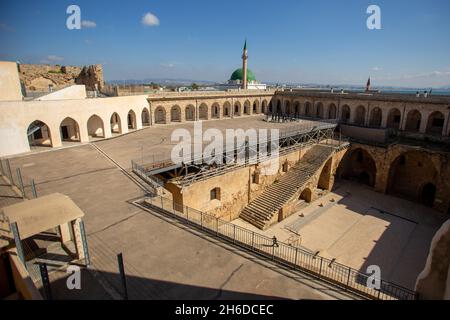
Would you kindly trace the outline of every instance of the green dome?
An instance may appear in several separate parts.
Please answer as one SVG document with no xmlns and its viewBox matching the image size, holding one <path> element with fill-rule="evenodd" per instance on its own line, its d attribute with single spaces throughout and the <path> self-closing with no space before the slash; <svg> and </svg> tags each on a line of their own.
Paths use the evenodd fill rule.
<svg viewBox="0 0 450 320">
<path fill-rule="evenodd" d="M 235 80 L 233 81 L 239 80 L 243 81 L 243 69 L 241 68 L 239 68 L 232 73 L 230 80 Z M 257 81 L 256 80 L 255 76 L 251 70 L 247 69 L 247 80 L 248 82 L 255 81 Z"/>
</svg>

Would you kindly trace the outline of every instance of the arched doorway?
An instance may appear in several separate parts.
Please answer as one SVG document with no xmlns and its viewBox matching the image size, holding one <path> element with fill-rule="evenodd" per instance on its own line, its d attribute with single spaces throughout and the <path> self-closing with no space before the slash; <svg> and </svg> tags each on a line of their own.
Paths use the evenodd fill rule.
<svg viewBox="0 0 450 320">
<path fill-rule="evenodd" d="M 354 123 L 357 125 L 363 126 L 365 123 L 365 117 L 366 111 L 364 106 L 361 105 L 357 107 L 355 117 Z"/>
<path fill-rule="evenodd" d="M 81 138 L 80 137 L 79 126 L 77 122 L 73 119 L 69 117 L 67 117 L 61 122 L 60 126 L 61 140 L 64 141 L 76 142 L 80 142 Z"/>
<path fill-rule="evenodd" d="M 282 113 L 281 100 L 278 100 L 277 103 L 275 111 L 275 114 L 280 114 Z"/>
<path fill-rule="evenodd" d="M 375 108 L 371 110 L 370 115 L 369 126 L 374 128 L 378 128 L 381 127 L 382 117 L 382 111 L 379 107 L 375 107 Z"/>
<path fill-rule="evenodd" d="M 250 101 L 246 100 L 244 104 L 244 114 L 246 115 L 250 115 Z"/>
<path fill-rule="evenodd" d="M 129 130 L 135 130 L 137 129 L 136 116 L 135 112 L 132 110 L 131 109 L 128 113 L 127 118 L 127 125 Z"/>
<path fill-rule="evenodd" d="M 331 104 L 329 105 L 328 114 L 328 119 L 336 119 L 337 113 L 337 108 L 335 104 Z"/>
<path fill-rule="evenodd" d="M 387 122 L 387 128 L 396 129 L 398 130 L 400 126 L 401 116 L 401 111 L 396 108 L 394 108 L 389 111 Z"/>
<path fill-rule="evenodd" d="M 49 127 L 43 122 L 39 120 L 35 120 L 37 121 L 34 121 L 29 125 L 27 129 L 27 133 L 29 144 L 30 147 L 35 146 L 37 146 L 52 147 L 52 143 L 51 134 Z"/>
<path fill-rule="evenodd" d="M 319 118 L 324 118 L 324 110 L 323 110 L 324 108 L 322 103 L 320 102 L 319 101 L 316 105 L 316 117 Z"/>
<path fill-rule="evenodd" d="M 304 107 L 304 115 L 307 117 L 312 117 L 313 109 L 312 111 L 312 106 L 310 102 L 305 102 Z"/>
<path fill-rule="evenodd" d="M 407 117 L 405 128 L 406 131 L 413 132 L 418 132 L 420 128 L 421 124 L 421 113 L 417 110 L 412 110 L 408 112 Z"/>
<path fill-rule="evenodd" d="M 332 186 L 331 176 L 332 170 L 332 159 L 330 158 L 326 163 L 322 169 L 321 174 L 320 174 L 317 187 L 320 189 L 325 190 L 331 190 Z"/>
<path fill-rule="evenodd" d="M 180 122 L 181 120 L 181 108 L 177 105 L 176 105 L 171 108 L 171 122 Z"/>
<path fill-rule="evenodd" d="M 436 190 L 436 186 L 432 183 L 426 183 L 422 188 L 420 193 L 420 197 L 419 199 L 421 203 L 428 207 L 433 207 L 435 199 Z"/>
<path fill-rule="evenodd" d="M 262 105 L 262 113 L 266 114 L 268 113 L 267 106 L 267 101 L 265 100 L 263 100 Z"/>
<path fill-rule="evenodd" d="M 286 100 L 285 103 L 285 115 L 290 116 L 292 112 L 291 111 L 291 105 L 289 100 Z"/>
<path fill-rule="evenodd" d="M 408 151 L 398 156 L 391 164 L 389 171 L 387 192 L 391 194 L 403 197 L 408 199 L 422 202 L 424 189 L 424 186 L 431 183 L 435 185 L 438 178 L 438 171 L 427 153 L 419 151 Z M 430 190 L 428 186 L 425 190 L 425 198 L 429 200 Z"/>
<path fill-rule="evenodd" d="M 142 125 L 145 126 L 150 126 L 150 114 L 146 107 L 142 110 L 141 117 Z"/>
<path fill-rule="evenodd" d="M 223 106 L 223 117 L 231 117 L 231 104 L 227 101 L 226 101 Z"/>
<path fill-rule="evenodd" d="M 351 150 L 347 151 L 344 157 L 340 163 L 337 170 L 337 176 L 340 178 L 352 180 L 356 181 L 362 184 L 365 184 L 372 187 L 375 185 L 377 171 L 376 164 L 372 156 L 365 150 L 361 148 Z"/>
<path fill-rule="evenodd" d="M 216 118 L 216 119 L 220 118 L 220 105 L 218 103 L 214 103 L 211 108 L 211 116 L 212 118 Z"/>
<path fill-rule="evenodd" d="M 208 106 L 204 103 L 200 105 L 199 110 L 199 119 L 202 120 L 208 120 Z"/>
<path fill-rule="evenodd" d="M 241 114 L 241 105 L 239 101 L 236 101 L 234 107 L 234 116 L 240 116 Z"/>
<path fill-rule="evenodd" d="M 310 188 L 305 188 L 300 195 L 299 200 L 303 200 L 308 203 L 310 203 L 312 200 L 312 192 Z"/>
<path fill-rule="evenodd" d="M 185 117 L 186 121 L 194 121 L 195 119 L 195 107 L 192 105 L 188 105 L 185 110 Z"/>
<path fill-rule="evenodd" d="M 166 122 L 166 113 L 165 109 L 161 106 L 160 106 L 155 109 L 155 123 L 158 124 L 165 124 Z"/>
<path fill-rule="evenodd" d="M 350 111 L 350 107 L 348 105 L 344 105 L 342 108 L 341 115 L 341 121 L 344 123 L 348 123 L 350 119 L 351 114 Z"/>
<path fill-rule="evenodd" d="M 294 104 L 294 114 L 298 117 L 300 114 L 300 103 L 299 101 L 295 101 Z"/>
<path fill-rule="evenodd" d="M 103 138 L 105 137 L 104 126 L 103 120 L 97 115 L 92 115 L 88 120 L 87 124 L 88 134 L 90 138 Z"/>
<path fill-rule="evenodd" d="M 252 113 L 254 114 L 258 114 L 260 113 L 259 102 L 260 101 L 256 100 L 253 102 L 253 106 Z"/>
<path fill-rule="evenodd" d="M 111 133 L 115 134 L 119 134 L 122 133 L 121 128 L 121 121 L 119 115 L 115 112 L 114 112 L 111 117 L 110 120 Z"/>
<path fill-rule="evenodd" d="M 441 112 L 437 111 L 431 113 L 428 118 L 426 133 L 435 135 L 439 135 L 442 134 L 443 130 L 444 122 L 444 116 Z"/>
</svg>

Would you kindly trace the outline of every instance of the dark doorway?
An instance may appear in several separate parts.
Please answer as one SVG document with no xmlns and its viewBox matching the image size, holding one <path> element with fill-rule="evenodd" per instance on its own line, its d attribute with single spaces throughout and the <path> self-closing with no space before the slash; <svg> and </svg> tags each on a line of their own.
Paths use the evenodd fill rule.
<svg viewBox="0 0 450 320">
<path fill-rule="evenodd" d="M 363 184 L 370 185 L 371 185 L 370 176 L 366 171 L 364 171 L 360 173 L 358 178 L 358 182 Z"/>
<path fill-rule="evenodd" d="M 421 201 L 425 206 L 432 207 L 434 203 L 436 190 L 436 186 L 435 185 L 431 183 L 428 183 L 424 185 L 421 192 L 420 199 Z"/>
<path fill-rule="evenodd" d="M 62 139 L 65 140 L 69 140 L 69 136 L 68 127 L 66 126 L 62 126 L 61 129 Z"/>
</svg>

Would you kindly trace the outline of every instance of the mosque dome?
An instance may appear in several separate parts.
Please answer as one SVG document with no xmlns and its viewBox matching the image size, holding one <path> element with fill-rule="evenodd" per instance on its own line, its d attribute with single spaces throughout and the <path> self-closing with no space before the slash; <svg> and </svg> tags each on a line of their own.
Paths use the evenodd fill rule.
<svg viewBox="0 0 450 320">
<path fill-rule="evenodd" d="M 241 68 L 237 69 L 232 73 L 230 80 L 234 81 L 238 80 L 242 81 L 243 79 L 243 69 Z M 247 81 L 249 82 L 256 81 L 255 75 L 254 74 L 251 70 L 247 69 Z"/>
</svg>

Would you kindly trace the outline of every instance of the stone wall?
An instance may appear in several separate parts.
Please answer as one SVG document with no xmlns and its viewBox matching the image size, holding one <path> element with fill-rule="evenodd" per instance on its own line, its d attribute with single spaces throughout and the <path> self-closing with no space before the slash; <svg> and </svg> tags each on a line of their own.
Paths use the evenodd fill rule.
<svg viewBox="0 0 450 320">
<path fill-rule="evenodd" d="M 87 90 L 91 91 L 95 90 L 95 83 L 100 90 L 104 85 L 103 74 L 103 70 L 101 65 L 93 65 L 85 67 L 70 66 L 48 65 L 24 64 L 19 64 L 19 77 L 26 91 L 41 91 L 45 92 L 49 90 L 49 85 L 52 85 L 54 90 L 57 90 L 75 84 L 85 84 Z"/>
<path fill-rule="evenodd" d="M 450 300 L 450 281 L 449 277 L 450 271 L 450 220 L 447 220 L 437 232 L 433 238 L 425 267 L 421 274 L 418 276 L 415 289 L 419 295 L 419 299 L 434 300 L 442 300 L 440 299 Z"/>
</svg>

